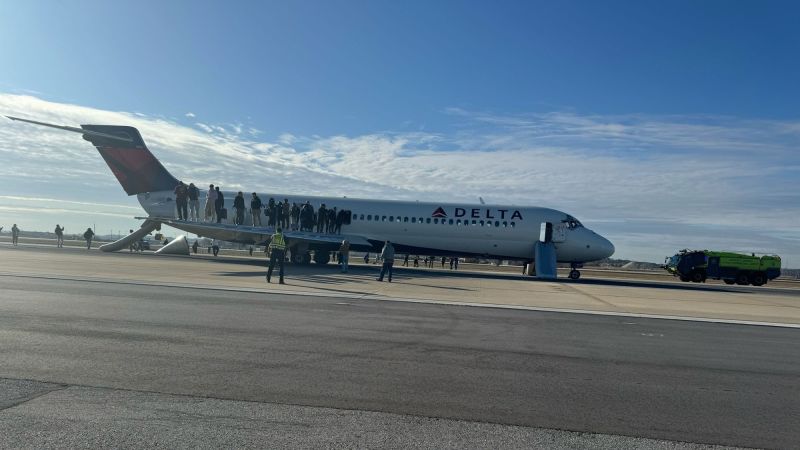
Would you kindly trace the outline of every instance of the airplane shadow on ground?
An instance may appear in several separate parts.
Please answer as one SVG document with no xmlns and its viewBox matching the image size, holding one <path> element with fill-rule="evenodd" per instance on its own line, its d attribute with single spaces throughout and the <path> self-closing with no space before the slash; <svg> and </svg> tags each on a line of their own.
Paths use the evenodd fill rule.
<svg viewBox="0 0 800 450">
<path fill-rule="evenodd" d="M 584 278 L 575 281 L 562 277 L 555 282 L 576 285 L 620 287 L 621 288 L 654 288 L 678 291 L 700 291 L 738 293 L 787 294 L 800 296 L 800 290 L 743 286 L 731 286 L 690 283 L 682 284 L 670 282 L 639 280 Z M 298 266 L 286 263 L 286 277 L 300 281 L 333 285 L 337 284 L 359 282 L 364 283 L 377 277 L 381 270 L 381 265 L 350 265 L 350 273 L 342 274 L 335 263 L 324 265 L 313 264 L 304 266 Z M 520 282 L 553 282 L 552 280 L 543 280 L 514 273 L 494 273 L 406 267 L 394 267 L 393 282 L 400 282 L 432 280 L 446 278 L 462 278 L 515 281 Z M 262 271 L 220 272 L 222 276 L 240 276 L 244 277 L 257 276 L 263 277 L 266 270 L 266 261 L 247 258 L 228 257 L 224 258 L 215 258 L 210 256 L 206 258 L 214 262 L 229 265 L 240 265 L 260 267 Z M 421 286 L 444 289 L 471 291 L 467 288 L 450 287 L 427 284 L 417 284 Z"/>
</svg>

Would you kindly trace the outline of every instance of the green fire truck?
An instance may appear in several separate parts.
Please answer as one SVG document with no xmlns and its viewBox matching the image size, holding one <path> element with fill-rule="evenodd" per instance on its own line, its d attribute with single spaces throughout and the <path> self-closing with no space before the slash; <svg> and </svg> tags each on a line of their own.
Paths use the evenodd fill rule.
<svg viewBox="0 0 800 450">
<path fill-rule="evenodd" d="M 683 250 L 673 256 L 666 258 L 664 268 L 682 281 L 687 282 L 705 282 L 707 278 L 723 280 L 727 284 L 749 285 L 760 286 L 780 276 L 781 260 L 778 255 L 767 255 L 759 256 L 728 252 Z"/>
</svg>

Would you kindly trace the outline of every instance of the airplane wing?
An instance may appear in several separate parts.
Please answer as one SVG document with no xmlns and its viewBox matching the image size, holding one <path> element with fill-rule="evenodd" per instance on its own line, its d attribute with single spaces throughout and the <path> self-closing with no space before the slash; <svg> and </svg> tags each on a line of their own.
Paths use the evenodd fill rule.
<svg viewBox="0 0 800 450">
<path fill-rule="evenodd" d="M 175 228 L 204 237 L 226 241 L 248 244 L 263 245 L 269 242 L 271 236 L 275 231 L 274 227 L 256 227 L 242 225 L 238 226 L 230 224 L 185 221 L 172 218 L 152 217 L 140 217 L 136 219 L 145 219 Z M 284 236 L 288 245 L 298 242 L 305 242 L 338 246 L 345 238 L 349 241 L 352 247 L 372 247 L 371 243 L 362 236 L 345 234 L 331 234 L 295 231 L 284 231 Z"/>
</svg>

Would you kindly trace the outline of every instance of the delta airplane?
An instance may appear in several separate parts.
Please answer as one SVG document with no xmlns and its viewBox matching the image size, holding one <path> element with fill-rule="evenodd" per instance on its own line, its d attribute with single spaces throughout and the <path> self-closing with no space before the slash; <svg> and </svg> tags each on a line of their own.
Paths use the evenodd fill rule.
<svg viewBox="0 0 800 450">
<path fill-rule="evenodd" d="M 315 263 L 326 264 L 343 239 L 349 240 L 352 250 L 378 252 L 386 240 L 391 241 L 397 252 L 437 256 L 471 256 L 495 259 L 513 259 L 533 262 L 535 258 L 534 245 L 541 239 L 553 244 L 556 262 L 571 264 L 570 278 L 577 279 L 583 263 L 610 257 L 615 251 L 610 241 L 583 226 L 577 219 L 566 213 L 548 208 L 505 205 L 394 201 L 311 196 L 264 192 L 257 193 L 265 204 L 270 197 L 277 202 L 287 199 L 300 205 L 308 201 L 315 209 L 324 204 L 350 213 L 339 234 L 316 233 L 308 231 L 283 230 L 292 261 L 301 264 L 309 264 L 313 256 Z M 62 126 L 7 116 L 9 119 L 79 133 L 96 147 L 128 195 L 136 195 L 147 215 L 141 229 L 115 243 L 104 246 L 103 250 L 119 250 L 163 225 L 205 237 L 245 244 L 266 245 L 275 227 L 236 225 L 225 223 L 197 222 L 177 219 L 174 190 L 179 182 L 155 157 L 147 148 L 138 130 L 128 126 L 100 125 Z M 202 184 L 198 184 L 201 214 L 204 208 L 206 194 Z M 223 191 L 226 205 L 229 209 L 236 192 Z M 253 223 L 248 213 L 244 223 Z M 244 199 L 248 205 L 250 196 L 248 191 Z"/>
</svg>

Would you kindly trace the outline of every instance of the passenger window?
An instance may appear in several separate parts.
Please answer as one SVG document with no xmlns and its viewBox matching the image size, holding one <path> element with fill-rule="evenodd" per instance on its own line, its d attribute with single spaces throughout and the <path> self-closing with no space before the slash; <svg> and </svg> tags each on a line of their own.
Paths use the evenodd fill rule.
<svg viewBox="0 0 800 450">
<path fill-rule="evenodd" d="M 412 223 L 416 223 L 416 217 L 412 217 L 411 220 Z"/>
<path fill-rule="evenodd" d="M 472 220 L 472 224 L 474 227 L 477 223 L 477 222 L 476 220 Z"/>
<path fill-rule="evenodd" d="M 483 220 L 482 219 L 479 223 L 481 227 L 482 225 L 482 228 L 485 224 Z"/>
<path fill-rule="evenodd" d="M 449 219 L 449 224 L 452 225 L 453 225 L 454 221 L 453 219 Z"/>
<path fill-rule="evenodd" d="M 461 225 L 461 221 L 459 218 L 456 222 L 456 225 L 459 226 Z"/>
<path fill-rule="evenodd" d="M 515 222 L 512 221 L 510 224 L 513 229 L 515 226 Z"/>
<path fill-rule="evenodd" d="M 381 221 L 385 221 L 384 222 L 388 219 L 387 218 L 386 216 L 382 216 Z"/>
<path fill-rule="evenodd" d="M 507 227 L 508 225 L 506 221 L 503 221 L 502 223 L 503 227 Z"/>
<path fill-rule="evenodd" d="M 389 221 L 392 222 L 394 221 L 394 216 L 389 216 Z"/>
<path fill-rule="evenodd" d="M 494 224 L 495 227 L 499 227 L 500 226 L 499 221 L 495 221 Z"/>
<path fill-rule="evenodd" d="M 362 214 L 361 213 L 359 221 L 360 220 L 364 220 L 364 215 Z"/>
<path fill-rule="evenodd" d="M 372 215 L 367 215 L 367 220 L 369 220 L 367 221 L 372 220 Z"/>
<path fill-rule="evenodd" d="M 427 224 L 430 224 L 431 222 L 431 218 L 427 218 L 426 221 Z"/>
<path fill-rule="evenodd" d="M 434 224 L 438 224 L 438 218 L 434 218 L 433 221 Z"/>
<path fill-rule="evenodd" d="M 409 220 L 409 218 L 408 217 L 404 217 L 403 220 L 403 222 L 408 222 Z"/>
<path fill-rule="evenodd" d="M 379 221 L 379 216 L 377 215 L 375 215 L 374 218 L 375 221 Z"/>
<path fill-rule="evenodd" d="M 491 227 L 492 226 L 492 222 L 490 221 L 486 221 L 486 225 L 487 227 Z"/>
</svg>

